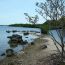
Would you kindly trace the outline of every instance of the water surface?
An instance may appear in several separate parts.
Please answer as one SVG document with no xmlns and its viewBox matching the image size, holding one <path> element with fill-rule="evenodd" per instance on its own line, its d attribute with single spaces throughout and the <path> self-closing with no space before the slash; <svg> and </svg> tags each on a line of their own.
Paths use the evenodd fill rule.
<svg viewBox="0 0 65 65">
<path fill-rule="evenodd" d="M 59 29 L 55 29 L 57 30 L 50 30 L 49 32 L 51 35 L 51 32 L 56 41 L 60 43 L 61 45 L 61 38 L 58 36 L 61 36 L 64 38 L 63 39 L 64 45 L 65 43 L 65 30 L 61 31 L 63 30 Z M 62 34 L 63 31 L 63 36 L 62 36 Z"/>
<path fill-rule="evenodd" d="M 28 42 L 29 43 L 33 41 L 34 39 L 38 37 L 39 36 L 37 36 L 30 34 L 26 36 L 23 35 L 22 31 L 33 31 L 34 32 L 35 31 L 40 32 L 41 30 L 37 28 L 28 28 L 20 27 L 16 27 L 4 26 L 0 26 L 0 55 L 6 51 L 6 49 L 12 48 L 15 52 L 18 52 L 23 49 L 23 45 L 18 45 L 15 47 L 11 47 L 10 44 L 8 44 L 9 39 L 7 37 L 12 35 L 13 34 L 18 34 L 22 36 L 24 42 L 26 39 Z M 6 31 L 10 30 L 8 31 L 17 30 L 19 32 L 13 33 L 14 32 L 7 33 Z M 39 34 L 40 34 L 40 33 L 39 32 Z"/>
</svg>

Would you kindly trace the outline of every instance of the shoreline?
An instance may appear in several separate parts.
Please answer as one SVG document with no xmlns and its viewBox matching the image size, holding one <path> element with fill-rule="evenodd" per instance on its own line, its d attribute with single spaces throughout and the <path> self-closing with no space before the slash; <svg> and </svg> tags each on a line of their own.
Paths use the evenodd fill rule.
<svg viewBox="0 0 65 65">
<path fill-rule="evenodd" d="M 44 58 L 51 55 L 51 54 L 57 53 L 57 49 L 56 49 L 56 46 L 54 44 L 53 40 L 48 35 L 44 35 L 39 38 L 35 40 L 35 44 L 34 45 L 28 45 L 29 46 L 24 49 L 23 54 L 22 51 L 20 53 L 12 57 L 6 57 L 6 58 L 0 61 L 0 65 L 8 65 L 9 63 L 14 63 L 14 65 L 17 65 L 17 63 L 14 62 L 17 62 L 20 63 L 20 65 L 37 65 L 39 59 Z M 41 46 L 43 46 L 43 45 L 47 45 L 47 48 L 46 49 L 42 49 Z M 22 53 L 22 54 L 21 54 Z"/>
</svg>

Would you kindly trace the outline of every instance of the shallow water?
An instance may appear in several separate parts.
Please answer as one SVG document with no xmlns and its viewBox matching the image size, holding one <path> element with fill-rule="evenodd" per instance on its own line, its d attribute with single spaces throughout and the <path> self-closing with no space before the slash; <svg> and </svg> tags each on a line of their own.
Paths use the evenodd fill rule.
<svg viewBox="0 0 65 65">
<path fill-rule="evenodd" d="M 17 34 L 21 35 L 24 41 L 27 40 L 29 44 L 31 42 L 36 38 L 37 38 L 39 37 L 31 34 L 30 34 L 26 36 L 24 36 L 22 31 L 34 31 L 32 32 L 36 31 L 38 32 L 42 31 L 40 29 L 36 28 L 28 28 L 20 27 L 16 27 L 4 26 L 0 26 L 0 55 L 6 51 L 6 49 L 12 48 L 15 52 L 18 52 L 23 49 L 23 45 L 18 45 L 15 47 L 11 47 L 10 43 L 9 45 L 8 43 L 9 39 L 7 37 L 12 35 L 13 34 Z M 17 30 L 19 32 L 12 33 L 14 32 L 7 33 L 6 31 L 10 30 L 8 31 Z M 38 33 L 40 34 L 42 33 Z"/>
<path fill-rule="evenodd" d="M 51 33 L 51 31 L 53 35 L 55 39 L 55 40 L 61 44 L 61 38 L 59 37 L 60 35 L 61 34 L 62 36 L 61 29 L 55 29 L 57 30 L 52 30 L 48 32 Z M 65 29 L 63 32 L 63 41 L 65 45 Z M 59 32 L 60 34 L 58 34 Z"/>
</svg>

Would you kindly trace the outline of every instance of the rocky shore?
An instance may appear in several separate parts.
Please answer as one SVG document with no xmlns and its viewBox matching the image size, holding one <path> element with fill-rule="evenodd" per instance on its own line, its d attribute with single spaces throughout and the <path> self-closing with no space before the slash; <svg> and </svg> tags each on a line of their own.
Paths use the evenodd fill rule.
<svg viewBox="0 0 65 65">
<path fill-rule="evenodd" d="M 19 54 L 14 55 L 11 57 L 7 57 L 4 59 L 0 61 L 0 65 L 42 65 L 42 62 L 43 63 L 43 65 L 47 65 L 49 64 L 45 64 L 43 62 L 44 62 L 44 59 L 49 57 L 51 55 L 57 53 L 57 50 L 52 39 L 51 40 L 50 36 L 46 35 L 42 35 L 41 37 L 35 40 L 35 44 L 33 45 L 28 45 L 28 47 L 24 49 L 23 53 L 21 50 Z"/>
</svg>

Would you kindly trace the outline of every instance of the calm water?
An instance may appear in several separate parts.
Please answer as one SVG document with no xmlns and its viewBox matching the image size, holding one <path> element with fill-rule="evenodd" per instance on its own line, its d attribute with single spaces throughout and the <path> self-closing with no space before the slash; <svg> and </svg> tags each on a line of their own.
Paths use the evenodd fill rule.
<svg viewBox="0 0 65 65">
<path fill-rule="evenodd" d="M 22 35 L 22 37 L 24 41 L 27 40 L 29 44 L 31 42 L 36 38 L 37 38 L 39 37 L 31 34 L 30 34 L 26 36 L 25 37 L 21 31 L 34 31 L 32 32 L 36 31 L 40 32 L 41 31 L 40 29 L 36 28 L 28 28 L 18 27 L 14 27 L 4 26 L 0 26 L 0 55 L 6 51 L 6 49 L 12 48 L 15 52 L 18 52 L 23 49 L 23 46 L 22 45 L 18 45 L 15 47 L 11 47 L 9 43 L 8 45 L 9 38 L 8 40 L 7 36 L 11 36 L 13 34 L 17 34 Z M 16 30 L 21 32 L 12 33 L 14 32 L 7 33 L 6 31 L 10 30 L 8 31 Z M 38 34 L 40 35 L 42 33 Z M 27 37 L 29 38 L 26 38 Z"/>
<path fill-rule="evenodd" d="M 0 55 L 3 53 L 5 53 L 6 49 L 10 49 L 11 48 L 16 52 L 18 53 L 19 51 L 23 50 L 23 45 L 18 45 L 14 47 L 13 47 L 9 44 L 8 43 L 9 39 L 7 37 L 12 35 L 13 34 L 18 34 L 22 36 L 23 41 L 27 40 L 29 44 L 30 43 L 33 41 L 35 41 L 33 40 L 39 37 L 37 36 L 42 34 L 41 33 L 41 30 L 38 28 L 28 28 L 20 27 L 16 27 L 4 26 L 0 26 Z M 51 33 L 52 31 L 54 38 L 55 36 L 56 41 L 58 41 L 61 45 L 61 41 L 58 35 L 58 32 L 62 30 L 51 30 Z M 40 32 L 40 33 L 35 34 L 37 35 L 30 34 L 25 36 L 25 34 L 24 36 L 22 31 L 30 31 L 34 33 L 36 32 L 34 31 L 39 32 Z M 8 33 L 5 31 L 9 31 L 7 30 L 11 31 L 16 30 L 20 32 L 16 32 L 14 33 L 12 32 Z M 65 31 L 63 31 L 63 40 L 65 44 Z M 1 59 L 1 55 L 0 57 Z M 25 46 L 26 48 L 26 45 Z"/>
<path fill-rule="evenodd" d="M 53 35 L 55 39 L 55 40 L 61 44 L 61 40 L 59 36 L 60 36 L 61 32 L 61 29 L 56 29 L 58 30 L 51 30 L 50 33 L 51 31 Z M 65 45 L 65 29 L 63 32 L 63 39 Z M 59 33 L 60 31 L 60 35 Z"/>
</svg>

